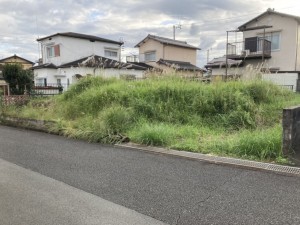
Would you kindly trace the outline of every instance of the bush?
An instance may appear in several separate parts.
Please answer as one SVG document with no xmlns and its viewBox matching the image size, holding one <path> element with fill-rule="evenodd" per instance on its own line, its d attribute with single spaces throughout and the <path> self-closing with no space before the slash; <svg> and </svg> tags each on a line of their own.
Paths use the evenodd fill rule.
<svg viewBox="0 0 300 225">
<path fill-rule="evenodd" d="M 28 70 L 23 70 L 22 65 L 17 63 L 15 64 L 5 64 L 3 67 L 2 72 L 3 76 L 7 83 L 9 83 L 10 87 L 10 91 L 12 95 L 23 95 L 26 89 L 29 93 L 33 85 L 33 75 L 32 71 Z"/>
</svg>

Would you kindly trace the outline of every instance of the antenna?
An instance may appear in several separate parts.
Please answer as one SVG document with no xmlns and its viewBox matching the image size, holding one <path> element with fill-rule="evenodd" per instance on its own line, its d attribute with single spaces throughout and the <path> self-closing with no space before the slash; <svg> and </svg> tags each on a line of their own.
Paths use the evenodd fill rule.
<svg viewBox="0 0 300 225">
<path fill-rule="evenodd" d="M 173 25 L 173 38 L 175 41 L 175 30 L 178 29 L 182 29 L 182 25 L 180 24 L 176 25 Z"/>
</svg>

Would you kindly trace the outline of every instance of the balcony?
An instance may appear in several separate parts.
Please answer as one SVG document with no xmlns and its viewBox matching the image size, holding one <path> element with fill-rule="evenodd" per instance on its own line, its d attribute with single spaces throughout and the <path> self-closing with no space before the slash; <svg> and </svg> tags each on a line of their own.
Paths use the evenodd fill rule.
<svg viewBox="0 0 300 225">
<path fill-rule="evenodd" d="M 230 59 L 236 59 L 234 60 L 245 59 L 264 59 L 271 58 L 271 42 L 267 40 L 260 37 L 251 37 L 249 38 L 245 38 L 245 41 L 241 42 L 228 43 L 227 57 Z"/>
</svg>

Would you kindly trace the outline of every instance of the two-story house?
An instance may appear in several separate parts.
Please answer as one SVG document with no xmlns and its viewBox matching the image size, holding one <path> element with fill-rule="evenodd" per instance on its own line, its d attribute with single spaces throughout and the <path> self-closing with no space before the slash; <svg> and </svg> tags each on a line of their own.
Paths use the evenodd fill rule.
<svg viewBox="0 0 300 225">
<path fill-rule="evenodd" d="M 140 76 L 139 71 L 146 69 L 141 67 L 125 64 L 120 62 L 121 46 L 124 43 L 95 36 L 70 32 L 65 33 L 57 33 L 52 35 L 37 39 L 40 44 L 42 58 L 40 64 L 33 67 L 36 85 L 45 86 L 53 86 L 58 85 L 66 87 L 75 82 L 81 77 L 87 75 L 93 75 L 114 76 L 127 75 Z"/>
<path fill-rule="evenodd" d="M 268 10 L 238 27 L 238 29 L 232 32 L 243 32 L 243 40 L 240 42 L 227 43 L 227 54 L 219 64 L 214 63 L 218 60 L 214 59 L 205 66 L 212 69 L 213 74 L 218 75 L 231 75 L 232 72 L 243 74 L 245 72 L 245 68 L 253 68 L 258 69 L 266 74 L 265 77 L 279 84 L 284 85 L 291 84 L 295 90 L 298 77 L 300 70 L 300 17 L 283 13 L 277 12 L 272 9 L 268 9 Z M 233 70 L 228 62 L 239 62 Z"/>
<path fill-rule="evenodd" d="M 168 68 L 170 67 L 180 71 L 189 71 L 195 73 L 201 73 L 202 75 L 203 70 L 196 66 L 197 56 L 197 50 L 200 50 L 200 48 L 191 45 L 186 42 L 157 36 L 150 34 L 146 37 L 135 46 L 139 48 L 139 60 L 141 63 L 145 63 L 154 67 L 162 69 Z"/>
</svg>

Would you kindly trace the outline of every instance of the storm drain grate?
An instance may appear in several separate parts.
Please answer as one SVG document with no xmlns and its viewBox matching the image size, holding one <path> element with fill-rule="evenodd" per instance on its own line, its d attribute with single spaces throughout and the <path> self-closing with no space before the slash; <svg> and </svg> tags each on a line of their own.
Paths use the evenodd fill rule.
<svg viewBox="0 0 300 225">
<path fill-rule="evenodd" d="M 162 154 L 170 155 L 192 159 L 197 159 L 202 161 L 206 161 L 211 163 L 238 166 L 247 168 L 258 169 L 269 171 L 286 174 L 296 175 L 300 175 L 300 168 L 296 167 L 285 166 L 274 164 L 253 161 L 238 159 L 223 157 L 209 155 L 205 154 L 189 152 L 173 150 L 169 150 L 161 148 L 145 146 L 140 145 L 131 143 L 126 144 L 119 144 L 118 146 L 130 148 L 157 153 Z"/>
</svg>

